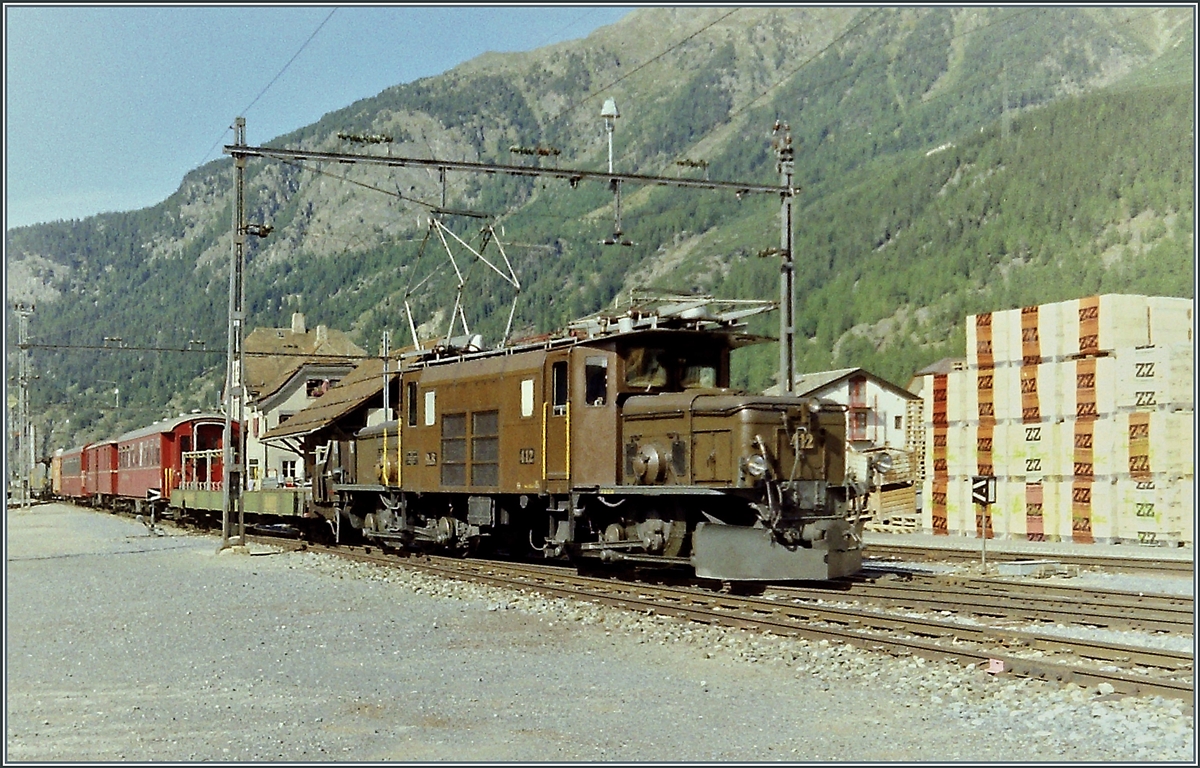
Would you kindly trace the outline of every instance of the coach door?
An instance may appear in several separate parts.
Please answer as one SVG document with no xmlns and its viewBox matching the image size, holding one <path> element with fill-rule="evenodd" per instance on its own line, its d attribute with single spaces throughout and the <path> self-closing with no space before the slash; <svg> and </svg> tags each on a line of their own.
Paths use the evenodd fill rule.
<svg viewBox="0 0 1200 768">
<path fill-rule="evenodd" d="M 569 488 L 570 466 L 570 448 L 568 436 L 570 426 L 569 375 L 568 353 L 564 352 L 546 357 L 543 379 L 546 388 L 543 394 L 543 415 L 542 466 L 547 491 L 553 493 L 565 492 Z"/>
</svg>

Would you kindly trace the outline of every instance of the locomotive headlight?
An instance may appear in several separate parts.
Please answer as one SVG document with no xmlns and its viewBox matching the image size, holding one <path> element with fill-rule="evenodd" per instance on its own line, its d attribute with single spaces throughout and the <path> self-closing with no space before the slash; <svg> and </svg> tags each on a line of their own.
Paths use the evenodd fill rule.
<svg viewBox="0 0 1200 768">
<path fill-rule="evenodd" d="M 768 465 L 766 460 L 761 454 L 753 454 L 745 460 L 745 468 L 747 473 L 754 477 L 759 478 L 763 477 L 768 469 Z"/>
<path fill-rule="evenodd" d="M 893 467 L 893 459 L 887 452 L 882 452 L 870 458 L 870 463 L 875 471 L 884 474 L 888 473 Z"/>
</svg>

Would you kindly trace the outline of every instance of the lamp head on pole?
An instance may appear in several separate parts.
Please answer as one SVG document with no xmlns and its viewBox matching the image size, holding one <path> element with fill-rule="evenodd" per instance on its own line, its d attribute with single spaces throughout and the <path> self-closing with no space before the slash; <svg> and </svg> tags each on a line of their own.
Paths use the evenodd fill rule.
<svg viewBox="0 0 1200 768">
<path fill-rule="evenodd" d="M 608 98 L 604 103 L 601 111 L 601 115 L 605 121 L 605 126 L 608 138 L 608 158 L 609 172 L 613 173 L 613 140 L 614 120 L 620 116 L 614 99 Z"/>
</svg>

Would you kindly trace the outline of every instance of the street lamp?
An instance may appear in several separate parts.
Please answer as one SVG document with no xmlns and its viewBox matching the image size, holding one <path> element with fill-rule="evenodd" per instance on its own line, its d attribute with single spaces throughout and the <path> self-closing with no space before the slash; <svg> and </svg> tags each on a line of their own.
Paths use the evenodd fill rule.
<svg viewBox="0 0 1200 768">
<path fill-rule="evenodd" d="M 610 187 L 614 194 L 614 234 L 600 242 L 605 245 L 619 244 L 625 246 L 630 246 L 634 244 L 623 237 L 620 208 L 620 181 L 613 177 L 610 181 Z M 613 152 L 613 135 L 616 119 L 621 116 L 613 98 L 608 98 L 604 103 L 600 114 L 605 119 L 605 126 L 608 139 L 608 167 L 609 173 L 613 173 L 614 169 Z"/>
<path fill-rule="evenodd" d="M 604 102 L 602 109 L 601 115 L 605 120 L 605 125 L 608 138 L 608 169 L 611 174 L 614 170 L 613 157 L 613 133 L 615 125 L 614 121 L 621 116 L 620 115 L 614 99 L 610 98 Z"/>
</svg>

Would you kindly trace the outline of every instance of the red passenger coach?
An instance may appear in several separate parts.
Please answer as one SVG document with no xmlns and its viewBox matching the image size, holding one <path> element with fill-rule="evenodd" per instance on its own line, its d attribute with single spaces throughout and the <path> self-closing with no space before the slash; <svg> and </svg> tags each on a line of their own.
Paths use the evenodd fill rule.
<svg viewBox="0 0 1200 768">
<path fill-rule="evenodd" d="M 79 447 L 63 451 L 60 457 L 60 465 L 59 494 L 65 498 L 79 500 L 84 498 L 84 455 L 85 447 Z"/>
<path fill-rule="evenodd" d="M 177 488 L 183 479 L 183 454 L 202 450 L 211 451 L 214 455 L 223 450 L 224 417 L 219 414 L 192 414 L 182 416 L 127 433 L 116 440 L 117 485 L 116 494 L 125 506 L 139 507 L 145 502 L 153 502 L 155 506 L 166 506 L 173 488 Z M 221 472 L 221 464 L 219 459 L 210 462 L 209 471 Z"/>
<path fill-rule="evenodd" d="M 92 497 L 92 504 L 99 506 L 111 506 L 118 493 L 117 486 L 117 442 L 111 440 L 89 445 L 84 448 L 86 459 L 86 470 L 84 486 L 85 495 Z"/>
</svg>

